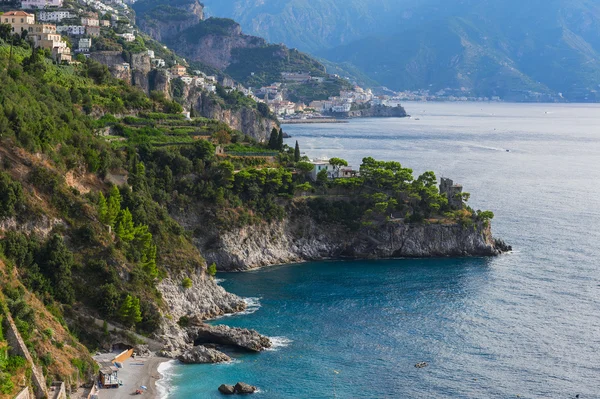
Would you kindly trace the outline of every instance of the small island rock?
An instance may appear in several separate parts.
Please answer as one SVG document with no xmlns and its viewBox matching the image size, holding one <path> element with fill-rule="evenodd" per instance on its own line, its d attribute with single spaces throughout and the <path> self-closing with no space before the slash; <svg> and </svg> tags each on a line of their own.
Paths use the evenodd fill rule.
<svg viewBox="0 0 600 399">
<path fill-rule="evenodd" d="M 230 385 L 222 384 L 218 389 L 221 394 L 228 395 L 232 395 L 235 393 L 235 389 L 234 386 Z"/>
<path fill-rule="evenodd" d="M 257 391 L 257 387 L 241 382 L 238 382 L 235 386 L 234 388 L 236 393 L 239 394 L 251 394 Z"/>
<path fill-rule="evenodd" d="M 195 347 L 192 349 L 187 351 L 178 357 L 181 362 L 187 364 L 208 364 L 226 362 L 231 360 L 229 356 L 215 349 L 206 347 L 201 345 Z"/>
<path fill-rule="evenodd" d="M 258 352 L 271 347 L 271 342 L 269 338 L 264 336 L 253 330 L 238 328 L 233 328 L 223 325 L 211 326 L 213 325 L 204 324 L 198 328 L 196 335 L 195 344 L 199 345 L 206 344 L 210 344 L 229 345 L 251 351 Z"/>
</svg>

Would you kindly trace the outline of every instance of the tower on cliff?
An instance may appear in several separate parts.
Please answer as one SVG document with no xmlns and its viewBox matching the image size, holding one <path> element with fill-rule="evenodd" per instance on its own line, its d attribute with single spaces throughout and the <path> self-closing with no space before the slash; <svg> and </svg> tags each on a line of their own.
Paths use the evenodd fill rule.
<svg viewBox="0 0 600 399">
<path fill-rule="evenodd" d="M 442 178 L 440 186 L 440 193 L 445 194 L 448 199 L 449 206 L 453 209 L 462 209 L 464 204 L 463 205 L 462 193 L 463 189 L 462 185 L 456 184 L 449 178 Z"/>
</svg>

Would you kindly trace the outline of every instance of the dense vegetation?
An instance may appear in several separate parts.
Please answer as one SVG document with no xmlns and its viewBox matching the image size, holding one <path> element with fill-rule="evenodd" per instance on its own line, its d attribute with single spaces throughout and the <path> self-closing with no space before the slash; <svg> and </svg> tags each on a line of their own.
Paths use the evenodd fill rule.
<svg viewBox="0 0 600 399">
<path fill-rule="evenodd" d="M 0 239 L 0 259 L 7 269 L 0 272 L 7 307 L 40 365 L 61 380 L 77 372 L 84 376 L 93 370 L 90 359 L 78 344 L 75 335 L 94 350 L 110 333 L 76 321 L 88 314 L 146 335 L 156 331 L 163 317 L 169 316 L 156 285 L 165 277 L 201 271 L 213 275 L 217 266 L 207 266 L 190 239 L 191 234 L 173 219 L 190 210 L 198 212 L 203 220 L 202 229 L 223 229 L 284 218 L 293 202 L 306 203 L 311 215 L 321 221 L 342 224 L 352 228 L 386 223 L 390 215 L 413 222 L 450 220 L 470 224 L 493 217 L 488 213 L 475 213 L 468 209 L 452 210 L 437 188 L 435 175 L 430 171 L 414 179 L 411 171 L 394 162 L 381 162 L 366 157 L 357 176 L 338 179 L 346 161 L 334 158 L 335 180 L 319 174 L 315 183 L 307 177 L 314 167 L 300 156 L 300 147 L 290 148 L 283 144 L 283 132 L 275 128 L 268 143 L 259 143 L 220 122 L 198 117 L 185 119 L 180 105 L 157 92 L 148 95 L 113 78 L 106 67 L 90 60 L 71 66 L 55 66 L 44 51 L 33 51 L 25 41 L 11 48 L 0 42 L 0 218 L 9 226 Z M 236 90 L 219 93 L 230 107 L 247 100 Z M 5 365 L 0 342 L 0 393 L 9 384 L 4 377 Z M 183 288 L 192 288 L 189 277 L 181 282 Z M 18 279 L 7 278 L 13 271 Z M 44 314 L 52 321 L 42 321 Z"/>
</svg>

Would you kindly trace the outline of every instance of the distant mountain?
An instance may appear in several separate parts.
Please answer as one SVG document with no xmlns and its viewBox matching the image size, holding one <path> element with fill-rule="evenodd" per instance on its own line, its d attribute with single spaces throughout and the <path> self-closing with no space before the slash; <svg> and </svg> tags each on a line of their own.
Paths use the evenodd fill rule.
<svg viewBox="0 0 600 399">
<path fill-rule="evenodd" d="M 282 72 L 308 72 L 314 77 L 323 77 L 325 81 L 302 85 L 287 84 L 285 96 L 295 101 L 309 102 L 318 99 L 325 99 L 330 96 L 339 95 L 340 90 L 351 87 L 348 82 L 342 79 L 328 77 L 325 66 L 313 57 L 309 55 L 281 44 L 272 44 L 260 37 L 243 34 L 241 26 L 232 19 L 211 17 L 204 20 L 204 7 L 196 0 L 178 0 L 168 3 L 164 0 L 139 0 L 133 5 L 140 28 L 155 39 L 163 42 L 193 65 L 201 65 L 203 70 L 226 75 L 247 86 L 258 87 L 282 80 Z"/>
<path fill-rule="evenodd" d="M 508 100 L 561 100 L 561 94 L 569 101 L 597 101 L 600 79 L 600 0 L 426 0 L 420 1 L 384 0 L 205 0 L 208 12 L 236 16 L 246 30 L 311 52 L 330 61 L 345 65 L 345 71 L 355 69 L 377 82 L 396 90 L 428 90 L 433 93 L 443 90 L 445 94 L 487 96 L 499 96 Z"/>
</svg>

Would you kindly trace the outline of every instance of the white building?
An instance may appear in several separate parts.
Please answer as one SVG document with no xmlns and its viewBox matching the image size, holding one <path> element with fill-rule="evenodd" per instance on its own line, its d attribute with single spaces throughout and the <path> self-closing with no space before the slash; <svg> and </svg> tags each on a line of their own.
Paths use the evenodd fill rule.
<svg viewBox="0 0 600 399">
<path fill-rule="evenodd" d="M 80 39 L 79 40 L 78 47 L 78 51 L 81 52 L 89 52 L 92 45 L 92 39 L 90 38 L 82 38 Z"/>
<path fill-rule="evenodd" d="M 166 65 L 165 60 L 160 58 L 155 58 L 151 60 L 151 61 L 154 66 L 158 68 L 164 68 Z"/>
<path fill-rule="evenodd" d="M 335 105 L 331 108 L 333 113 L 342 113 L 349 112 L 351 109 L 351 104 L 349 103 L 344 103 L 346 104 Z"/>
<path fill-rule="evenodd" d="M 147 56 L 148 54 L 149 58 L 154 59 L 155 57 L 155 52 L 152 50 L 147 50 Z"/>
<path fill-rule="evenodd" d="M 85 33 L 85 27 L 83 26 L 71 25 L 63 25 L 61 26 L 57 26 L 57 32 L 64 34 L 75 36 L 80 35 L 84 35 Z"/>
<path fill-rule="evenodd" d="M 39 12 L 37 17 L 39 21 L 50 22 L 61 22 L 63 19 L 76 17 L 76 15 L 72 14 L 68 11 L 64 10 L 57 10 L 55 11 L 43 11 Z"/>
<path fill-rule="evenodd" d="M 100 26 L 99 20 L 97 17 L 93 17 L 85 16 L 81 18 L 82 25 L 87 26 L 96 26 L 96 27 Z"/>
<path fill-rule="evenodd" d="M 39 9 L 55 7 L 63 7 L 63 0 L 22 0 L 21 5 L 21 9 Z"/>
<path fill-rule="evenodd" d="M 190 85 L 192 83 L 193 79 L 192 77 L 188 76 L 183 76 L 179 78 L 187 85 Z"/>
<path fill-rule="evenodd" d="M 315 167 L 310 173 L 310 177 L 313 181 L 317 181 L 317 175 L 324 169 L 327 173 L 327 177 L 332 179 L 335 171 L 333 166 L 329 164 L 329 158 L 322 158 L 320 159 L 314 159 L 309 162 Z"/>
<path fill-rule="evenodd" d="M 116 36 L 121 37 L 127 42 L 131 42 L 135 41 L 136 38 L 134 34 L 132 33 L 125 33 L 121 34 L 117 34 Z"/>
</svg>

